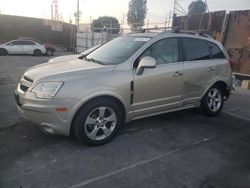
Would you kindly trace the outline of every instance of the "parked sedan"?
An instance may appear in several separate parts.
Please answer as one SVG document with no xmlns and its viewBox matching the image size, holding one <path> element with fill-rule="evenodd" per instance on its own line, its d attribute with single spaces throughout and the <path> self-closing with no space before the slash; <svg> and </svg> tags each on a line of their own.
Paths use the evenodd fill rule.
<svg viewBox="0 0 250 188">
<path fill-rule="evenodd" d="M 45 46 L 34 41 L 30 40 L 15 40 L 8 42 L 4 44 L 0 45 L 0 55 L 17 54 L 30 54 L 36 56 L 40 56 L 46 53 L 46 51 Z"/>
<path fill-rule="evenodd" d="M 53 45 L 49 43 L 44 43 L 35 38 L 27 37 L 20 37 L 17 39 L 24 40 L 31 40 L 37 42 L 39 44 L 44 45 L 46 50 L 46 54 L 52 56 L 55 51 L 56 51 L 56 47 Z"/>
</svg>

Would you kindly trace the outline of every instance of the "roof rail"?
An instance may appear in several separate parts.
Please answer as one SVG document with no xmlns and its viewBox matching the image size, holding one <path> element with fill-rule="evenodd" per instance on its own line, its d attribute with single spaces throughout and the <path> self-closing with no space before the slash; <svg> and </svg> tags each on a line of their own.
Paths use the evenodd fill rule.
<svg viewBox="0 0 250 188">
<path fill-rule="evenodd" d="M 144 33 L 154 31 L 161 30 L 165 30 L 163 32 L 167 30 L 169 31 L 173 28 L 171 27 L 155 27 L 157 28 L 154 27 L 152 28 L 145 28 L 134 30 L 132 31 L 135 33 Z"/>
<path fill-rule="evenodd" d="M 148 33 L 159 30 L 164 30 L 160 32 L 159 33 L 159 34 L 170 33 L 168 32 L 177 33 L 189 34 L 193 35 L 200 36 L 212 39 L 214 38 L 209 35 L 208 35 L 206 30 L 182 30 L 180 26 L 177 26 L 173 27 L 165 27 L 149 28 L 145 28 L 134 30 L 130 33 L 127 34 L 136 33 Z"/>
<path fill-rule="evenodd" d="M 177 27 L 173 29 L 172 32 L 175 33 L 192 34 L 190 35 L 193 35 L 200 36 L 208 38 L 209 38 L 213 39 L 212 38 L 209 34 L 208 35 L 206 30 L 181 30 L 180 27 Z"/>
</svg>

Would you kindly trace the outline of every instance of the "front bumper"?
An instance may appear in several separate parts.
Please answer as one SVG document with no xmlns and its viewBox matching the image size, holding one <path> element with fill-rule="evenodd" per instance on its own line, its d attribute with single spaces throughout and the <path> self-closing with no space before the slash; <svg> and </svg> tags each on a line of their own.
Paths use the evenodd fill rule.
<svg viewBox="0 0 250 188">
<path fill-rule="evenodd" d="M 29 92 L 27 92 L 23 93 L 18 90 L 19 86 L 14 92 L 14 94 L 16 101 L 19 114 L 22 116 L 26 119 L 31 121 L 35 123 L 44 131 L 50 134 L 70 135 L 70 129 L 71 121 L 72 117 L 71 110 L 74 104 L 74 101 L 70 99 L 37 99 L 33 93 Z M 54 109 L 59 107 L 67 107 L 67 111 L 63 112 L 58 112 Z"/>
</svg>

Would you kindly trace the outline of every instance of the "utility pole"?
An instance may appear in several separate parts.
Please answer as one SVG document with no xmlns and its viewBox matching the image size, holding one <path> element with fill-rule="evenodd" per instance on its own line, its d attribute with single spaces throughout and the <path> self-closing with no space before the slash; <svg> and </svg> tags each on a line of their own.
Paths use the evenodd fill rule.
<svg viewBox="0 0 250 188">
<path fill-rule="evenodd" d="M 172 14 L 170 10 L 168 22 L 168 27 L 170 27 L 171 19 Z"/>
<path fill-rule="evenodd" d="M 52 0 L 51 7 L 51 16 L 52 20 L 54 20 L 58 21 L 60 18 L 59 17 L 58 4 L 58 0 Z"/>
<path fill-rule="evenodd" d="M 77 31 L 81 30 L 80 29 L 79 25 L 80 17 L 79 4 L 79 0 L 77 0 Z"/>
<path fill-rule="evenodd" d="M 205 1 L 207 12 L 209 12 L 208 3 L 207 5 L 207 0 L 205 0 Z"/>
<path fill-rule="evenodd" d="M 149 27 L 149 16 L 147 19 L 147 30 Z"/>
<path fill-rule="evenodd" d="M 53 12 L 54 10 L 53 6 L 53 2 L 52 0 L 51 7 L 51 20 L 54 20 L 54 16 Z"/>
<path fill-rule="evenodd" d="M 55 9 L 54 7 L 55 14 L 54 12 L 55 20 L 59 21 L 57 20 L 59 20 L 59 16 L 58 5 L 58 1 L 56 0 L 54 0 L 54 5 Z"/>
<path fill-rule="evenodd" d="M 174 4 L 173 13 L 173 17 L 174 19 L 176 12 L 175 14 L 176 8 L 175 9 L 176 5 L 177 0 L 174 0 Z"/>
</svg>

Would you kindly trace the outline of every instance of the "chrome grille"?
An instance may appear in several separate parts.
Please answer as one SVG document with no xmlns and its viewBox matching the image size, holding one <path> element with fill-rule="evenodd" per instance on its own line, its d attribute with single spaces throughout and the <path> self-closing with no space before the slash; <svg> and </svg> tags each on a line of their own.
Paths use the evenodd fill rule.
<svg viewBox="0 0 250 188">
<path fill-rule="evenodd" d="M 21 84 L 20 85 L 20 89 L 24 92 L 26 92 L 27 91 L 29 87 L 25 86 Z"/>
</svg>

